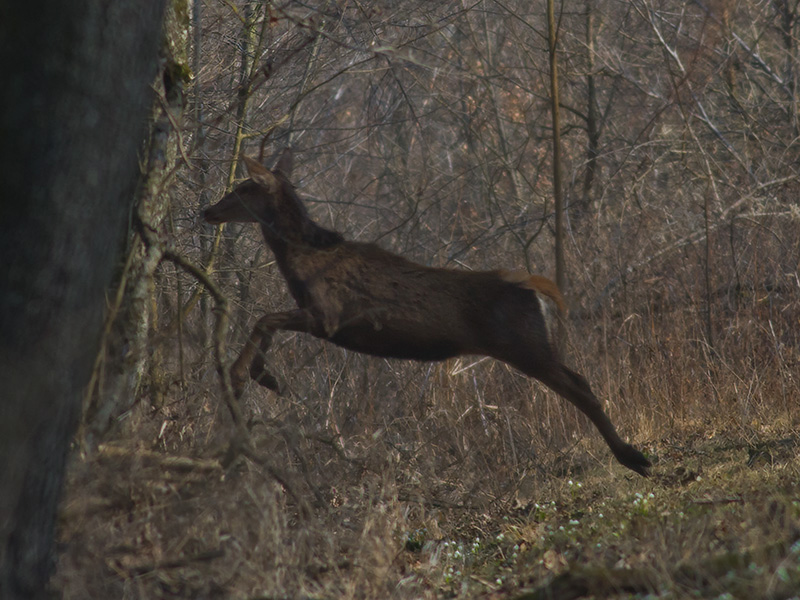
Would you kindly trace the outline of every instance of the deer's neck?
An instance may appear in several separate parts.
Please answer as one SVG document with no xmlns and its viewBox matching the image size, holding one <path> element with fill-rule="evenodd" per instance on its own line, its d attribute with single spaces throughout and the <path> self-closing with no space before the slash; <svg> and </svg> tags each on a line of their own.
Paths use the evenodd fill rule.
<svg viewBox="0 0 800 600">
<path fill-rule="evenodd" d="M 314 271 L 314 265 L 323 260 L 321 254 L 344 241 L 343 236 L 337 232 L 326 229 L 314 223 L 311 219 L 307 217 L 289 225 L 261 223 L 262 233 L 267 244 L 272 251 L 282 275 L 288 283 L 292 294 L 301 306 L 303 306 L 305 283 L 309 276 L 308 270 Z"/>
</svg>

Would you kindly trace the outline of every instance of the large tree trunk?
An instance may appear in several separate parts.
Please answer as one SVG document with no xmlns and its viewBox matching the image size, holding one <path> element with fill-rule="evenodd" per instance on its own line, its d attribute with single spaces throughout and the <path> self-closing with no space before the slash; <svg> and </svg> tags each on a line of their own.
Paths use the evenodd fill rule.
<svg viewBox="0 0 800 600">
<path fill-rule="evenodd" d="M 51 571 L 55 514 L 63 477 L 65 458 L 80 406 L 81 389 L 87 383 L 101 328 L 106 289 L 115 270 L 137 174 L 137 153 L 151 96 L 149 85 L 155 72 L 162 6 L 161 1 L 127 3 L 104 0 L 46 1 L 42 3 L 6 2 L 0 10 L 0 70 L 3 74 L 3 92 L 0 96 L 0 164 L 3 168 L 4 197 L 0 209 L 0 370 L 0 599 L 41 598 Z"/>
</svg>

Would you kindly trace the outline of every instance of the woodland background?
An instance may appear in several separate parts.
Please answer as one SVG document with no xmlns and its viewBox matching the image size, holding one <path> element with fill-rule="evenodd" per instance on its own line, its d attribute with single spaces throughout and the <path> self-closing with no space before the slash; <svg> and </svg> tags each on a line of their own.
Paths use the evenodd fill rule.
<svg viewBox="0 0 800 600">
<path fill-rule="evenodd" d="M 554 277 L 553 155 L 546 3 L 525 0 L 256 2 L 205 0 L 170 4 L 149 137 L 140 153 L 141 179 L 120 278 L 107 297 L 106 331 L 86 399 L 61 513 L 61 557 L 54 585 L 68 597 L 168 598 L 515 597 L 543 585 L 559 598 L 558 581 L 584 582 L 583 594 L 720 597 L 731 590 L 755 597 L 788 597 L 800 578 L 800 469 L 796 458 L 800 417 L 800 184 L 798 2 L 587 0 L 556 5 L 566 240 L 567 362 L 587 377 L 621 432 L 656 462 L 654 478 L 639 479 L 617 466 L 589 422 L 559 398 L 499 362 L 478 358 L 426 364 L 368 358 L 293 333 L 277 336 L 269 360 L 288 390 L 281 396 L 251 384 L 241 401 L 243 423 L 263 459 L 223 460 L 236 425 L 229 414 L 215 364 L 215 347 L 230 362 L 258 316 L 293 305 L 271 255 L 254 225 L 206 226 L 199 213 L 236 183 L 242 154 L 263 159 L 288 145 L 295 149 L 294 182 L 316 221 L 359 241 L 372 241 L 423 264 L 466 269 L 519 268 Z M 218 335 L 219 302 L 202 283 L 204 272 L 225 296 L 230 326 Z"/>
</svg>

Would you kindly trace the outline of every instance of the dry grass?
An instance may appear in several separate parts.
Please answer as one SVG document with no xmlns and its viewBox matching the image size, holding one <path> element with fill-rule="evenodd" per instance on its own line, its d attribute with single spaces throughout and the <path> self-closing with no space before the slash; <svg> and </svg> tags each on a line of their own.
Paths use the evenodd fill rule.
<svg viewBox="0 0 800 600">
<path fill-rule="evenodd" d="M 800 588 L 800 460 L 800 253 L 796 105 L 780 77 L 765 77 L 764 63 L 779 73 L 797 61 L 770 3 L 731 3 L 730 26 L 716 27 L 699 3 L 665 3 L 652 9 L 619 2 L 591 4 L 597 12 L 597 68 L 586 65 L 583 10 L 564 12 L 562 31 L 565 183 L 568 201 L 569 338 L 566 361 L 586 376 L 622 434 L 655 459 L 654 477 L 642 479 L 616 464 L 594 429 L 571 406 L 497 361 L 464 359 L 426 365 L 362 357 L 303 336 L 277 335 L 268 360 L 289 391 L 281 398 L 252 384 L 242 399 L 250 433 L 269 466 L 242 458 L 225 470 L 219 465 L 232 431 L 211 357 L 210 316 L 196 307 L 176 330 L 175 313 L 195 291 L 196 281 L 168 267 L 158 272 L 158 331 L 151 344 L 164 380 L 146 388 L 98 452 L 74 452 L 62 511 L 60 563 L 53 585 L 68 599 L 523 598 L 554 597 L 789 598 Z M 198 224 L 199 209 L 226 187 L 237 125 L 244 125 L 247 155 L 291 138 L 299 151 L 292 180 L 319 223 L 434 266 L 530 268 L 546 275 L 552 265 L 549 103 L 540 38 L 530 33 L 539 5 L 495 3 L 309 3 L 314 26 L 326 29 L 305 55 L 306 30 L 269 3 L 203 3 L 202 65 L 187 92 L 203 105 L 203 136 L 187 111 L 182 140 L 193 169 L 178 168 L 170 190 L 175 250 L 201 265 L 210 260 L 213 233 Z M 227 225 L 212 277 L 232 304 L 231 358 L 260 314 L 293 306 L 273 259 L 254 226 Z M 258 79 L 246 108 L 237 77 L 250 33 L 241 19 L 262 14 Z M 586 107 L 603 104 L 602 138 L 592 190 L 586 190 Z M 681 77 L 663 40 L 667 39 L 691 71 Z M 585 74 L 596 69 L 598 98 L 589 100 Z M 378 60 L 361 63 L 367 50 Z"/>
<path fill-rule="evenodd" d="M 656 461 L 654 477 L 644 480 L 616 465 L 592 428 L 564 402 L 495 361 L 462 359 L 434 365 L 372 359 L 348 353 L 308 338 L 287 336 L 273 351 L 273 363 L 290 390 L 282 398 L 252 385 L 244 397 L 250 431 L 260 450 L 286 478 L 282 486 L 261 466 L 242 458 L 226 471 L 219 464 L 231 426 L 219 400 L 215 376 L 207 358 L 197 351 L 184 388 L 172 387 L 168 403 L 156 411 L 144 400 L 128 416 L 112 444 L 73 459 L 61 522 L 61 559 L 54 584 L 68 598 L 414 598 L 469 597 L 514 598 L 605 596 L 789 598 L 800 588 L 800 429 L 798 355 L 793 325 L 800 314 L 796 295 L 781 297 L 766 320 L 754 318 L 759 301 L 737 309 L 717 338 L 714 351 L 692 340 L 699 326 L 691 310 L 656 311 L 577 322 L 571 340 L 583 339 L 585 352 L 570 352 L 604 398 L 618 427 Z"/>
<path fill-rule="evenodd" d="M 575 410 L 537 384 L 496 361 L 466 358 L 433 364 L 381 360 L 350 353 L 302 335 L 278 335 L 268 359 L 288 390 L 282 397 L 251 384 L 242 401 L 250 433 L 267 465 L 241 458 L 226 470 L 219 465 L 232 431 L 197 310 L 184 324 L 182 368 L 174 329 L 156 338 L 166 379 L 165 402 L 157 407 L 148 389 L 98 452 L 74 454 L 61 518 L 59 570 L 53 584 L 67 599 L 102 598 L 148 599 L 165 598 L 536 598 L 607 597 L 790 598 L 800 586 L 800 297 L 796 267 L 800 244 L 793 222 L 771 223 L 771 236 L 741 250 L 736 261 L 725 259 L 725 239 L 715 240 L 717 267 L 712 292 L 712 336 L 709 340 L 700 269 L 676 253 L 635 273 L 636 280 L 598 290 L 574 284 L 566 361 L 586 375 L 624 437 L 646 451 L 655 462 L 654 476 L 645 480 L 617 465 L 594 429 Z M 217 277 L 235 307 L 230 342 L 232 357 L 257 316 L 292 304 L 255 231 L 247 230 L 237 244 L 250 270 L 231 257 L 221 259 Z M 170 323 L 176 286 L 172 269 L 161 273 L 160 323 Z M 597 282 L 614 281 L 608 260 L 591 262 Z M 613 253 L 598 245 L 594 255 L 605 258 Z M 499 256 L 492 264 L 515 264 Z"/>
</svg>

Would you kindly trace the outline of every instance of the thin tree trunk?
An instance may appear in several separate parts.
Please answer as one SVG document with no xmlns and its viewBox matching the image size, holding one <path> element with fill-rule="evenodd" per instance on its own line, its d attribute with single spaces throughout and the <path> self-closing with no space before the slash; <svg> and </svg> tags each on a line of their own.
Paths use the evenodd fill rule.
<svg viewBox="0 0 800 600">
<path fill-rule="evenodd" d="M 206 138 L 204 106 L 201 83 L 198 79 L 203 64 L 202 43 L 202 1 L 196 0 L 192 4 L 193 9 L 192 16 L 193 45 L 192 68 L 195 78 L 193 90 L 194 96 L 194 116 L 196 124 L 194 147 L 194 163 L 197 174 L 197 181 L 199 190 L 198 201 L 199 208 L 202 209 L 209 204 L 206 182 L 209 168 L 209 162 L 206 158 L 205 140 Z M 201 344 L 205 348 L 210 342 L 208 295 L 201 291 L 200 301 L 201 319 Z M 202 235 L 199 240 L 201 256 L 208 256 L 211 246 L 207 237 Z M 182 297 L 176 311 L 178 322 L 182 324 L 184 316 Z"/>
<path fill-rule="evenodd" d="M 236 179 L 239 160 L 245 140 L 249 137 L 246 131 L 246 124 L 249 101 L 253 90 L 253 83 L 258 64 L 254 59 L 262 54 L 270 22 L 269 18 L 263 18 L 261 32 L 257 37 L 255 27 L 258 20 L 258 13 L 256 9 L 260 6 L 269 6 L 256 2 L 246 4 L 246 15 L 242 32 L 241 59 L 236 106 L 234 148 L 232 154 L 225 192 L 231 190 Z M 221 247 L 232 253 L 233 244 L 231 240 L 235 237 L 229 224 L 224 234 L 221 226 L 216 227 L 212 243 L 201 242 L 205 266 L 205 274 L 214 271 Z M 205 303 L 205 291 L 199 289 L 178 309 L 176 318 L 183 319 L 193 308 L 198 301 Z M 196 66 L 195 73 L 199 72 L 201 49 L 199 41 L 200 19 L 199 3 L 196 2 L 194 15 L 195 39 L 195 56 Z M 207 171 L 207 163 L 202 157 L 196 166 L 202 173 L 200 181 L 204 182 L 204 176 Z M 197 131 L 199 149 L 206 133 L 201 122 Z M 203 323 L 208 323 L 206 307 L 203 311 Z M 208 202 L 204 192 L 201 197 L 201 206 Z M 231 276 L 223 272 L 220 277 L 224 282 Z"/>
<path fill-rule="evenodd" d="M 241 37 L 241 53 L 235 122 L 236 130 L 225 192 L 232 190 L 239 171 L 239 162 L 247 136 L 247 117 L 256 63 L 255 58 L 260 52 L 264 36 L 263 28 L 259 37 L 256 27 L 259 13 L 257 8 L 262 5 L 257 2 L 248 2 L 245 6 L 245 16 Z M 235 244 L 239 237 L 242 228 L 242 224 L 229 224 L 224 227 L 218 226 L 216 235 L 221 238 L 223 246 L 223 255 L 232 261 L 235 254 Z M 230 279 L 234 276 L 238 278 L 241 292 L 247 294 L 249 273 L 231 270 L 221 274 L 221 279 L 230 283 Z M 243 306 L 240 302 L 232 315 L 233 322 L 239 322 L 245 312 Z M 210 271 L 214 258 L 214 254 L 219 244 L 216 240 L 208 263 Z"/>
<path fill-rule="evenodd" d="M 585 6 L 586 12 L 586 38 L 587 60 L 587 156 L 586 169 L 583 184 L 583 211 L 590 212 L 593 207 L 593 200 L 592 193 L 596 176 L 599 141 L 599 132 L 597 114 L 597 103 L 595 83 L 594 20 L 594 0 L 586 0 Z"/>
<path fill-rule="evenodd" d="M 711 278 L 712 247 L 712 243 L 710 215 L 710 204 L 712 195 L 711 186 L 709 182 L 709 188 L 706 192 L 704 202 L 705 252 L 704 276 L 705 292 L 705 315 L 707 344 L 713 351 L 714 348 L 712 301 Z"/>
<path fill-rule="evenodd" d="M 550 68 L 551 103 L 553 134 L 553 175 L 555 226 L 555 245 L 556 283 L 563 293 L 566 288 L 566 273 L 564 253 L 565 236 L 564 215 L 564 203 L 562 189 L 562 175 L 560 129 L 560 117 L 557 62 L 557 42 L 554 4 L 554 0 L 547 0 L 548 30 L 548 49 Z M 564 336 L 562 325 L 558 336 L 563 340 Z"/>
<path fill-rule="evenodd" d="M 134 229 L 126 269 L 121 280 L 118 310 L 110 314 L 102 351 L 95 370 L 96 377 L 89 390 L 84 419 L 85 441 L 92 447 L 104 436 L 119 417 L 133 405 L 145 380 L 149 379 L 151 401 L 156 405 L 160 404 L 161 386 L 157 356 L 148 362 L 147 345 L 151 328 L 157 323 L 154 296 L 154 274 L 163 257 L 160 246 L 144 244 L 139 234 Z M 173 0 L 167 7 L 162 42 L 163 68 L 154 81 L 157 96 L 153 104 L 150 133 L 147 146 L 147 164 L 138 188 L 136 216 L 142 226 L 160 236 L 167 236 L 169 196 L 166 192 L 179 154 L 179 134 L 177 130 L 183 111 L 183 84 L 188 75 L 187 56 L 188 14 L 180 0 Z"/>
</svg>

